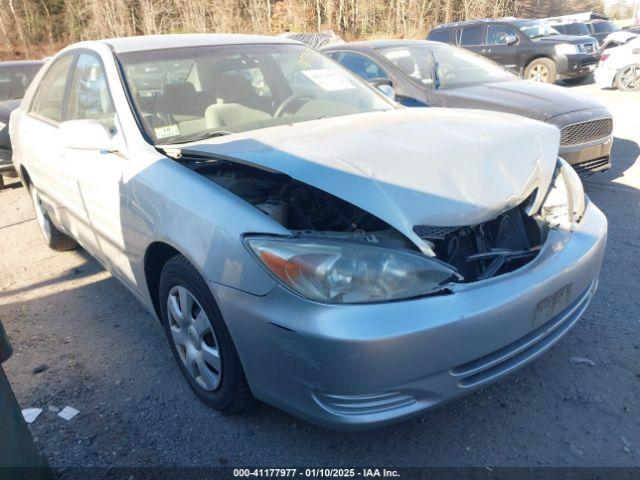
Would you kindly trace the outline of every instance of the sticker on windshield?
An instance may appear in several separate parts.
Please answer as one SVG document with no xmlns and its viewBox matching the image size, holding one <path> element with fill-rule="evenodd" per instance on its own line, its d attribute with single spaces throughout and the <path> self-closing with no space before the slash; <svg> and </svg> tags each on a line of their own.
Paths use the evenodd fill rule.
<svg viewBox="0 0 640 480">
<path fill-rule="evenodd" d="M 157 127 L 154 129 L 156 138 L 160 139 L 180 135 L 180 131 L 177 124 L 173 124 L 164 126 L 160 127 Z"/>
<path fill-rule="evenodd" d="M 314 70 L 308 70 L 301 72 L 325 91 L 336 91 L 352 89 L 356 88 L 354 84 L 344 75 L 340 72 L 332 70 L 322 69 L 318 69 Z"/>
</svg>

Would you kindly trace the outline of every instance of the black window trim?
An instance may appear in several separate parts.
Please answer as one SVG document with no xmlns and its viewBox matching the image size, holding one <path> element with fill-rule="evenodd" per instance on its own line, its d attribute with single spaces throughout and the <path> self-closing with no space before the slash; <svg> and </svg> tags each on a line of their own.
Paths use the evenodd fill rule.
<svg viewBox="0 0 640 480">
<path fill-rule="evenodd" d="M 457 40 L 457 45 L 463 48 L 470 47 L 485 46 L 487 43 L 472 44 L 468 44 L 464 45 L 461 43 L 462 39 L 462 34 L 465 28 L 475 27 L 479 27 L 481 30 L 480 38 L 486 42 L 487 25 L 480 23 L 470 23 L 472 24 L 462 26 L 458 29 L 457 33 L 459 33 Z"/>
<path fill-rule="evenodd" d="M 77 48 L 68 51 L 58 56 L 50 62 L 42 76 L 29 102 L 26 114 L 36 119 L 58 128 L 60 124 L 68 120 L 68 105 L 72 80 L 76 70 L 77 64 L 81 54 L 86 54 L 92 56 L 97 59 L 105 74 L 105 80 L 107 84 L 108 91 L 114 110 L 114 114 L 117 115 L 116 103 L 113 100 L 112 89 L 106 71 L 105 65 L 99 53 L 91 49 L 85 48 Z M 42 81 L 56 62 L 67 56 L 74 56 L 68 70 L 65 82 L 65 88 L 62 101 L 61 116 L 61 121 L 57 121 L 43 116 L 33 111 L 33 104 L 41 87 Z"/>
</svg>

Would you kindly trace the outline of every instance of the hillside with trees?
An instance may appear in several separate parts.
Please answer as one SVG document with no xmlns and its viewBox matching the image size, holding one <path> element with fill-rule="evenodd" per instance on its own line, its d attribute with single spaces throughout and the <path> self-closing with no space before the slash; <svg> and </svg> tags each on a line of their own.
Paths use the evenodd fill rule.
<svg viewBox="0 0 640 480">
<path fill-rule="evenodd" d="M 289 31 L 318 31 L 330 29 L 347 39 L 379 37 L 400 37 L 423 38 L 431 27 L 440 23 L 458 20 L 488 17 L 519 16 L 534 18 L 590 10 L 603 10 L 602 1 L 584 0 L 1 0 L 6 5 L 0 9 L 0 59 L 36 58 L 52 54 L 67 44 L 82 40 L 130 35 L 193 32 L 245 32 L 273 34 Z"/>
</svg>

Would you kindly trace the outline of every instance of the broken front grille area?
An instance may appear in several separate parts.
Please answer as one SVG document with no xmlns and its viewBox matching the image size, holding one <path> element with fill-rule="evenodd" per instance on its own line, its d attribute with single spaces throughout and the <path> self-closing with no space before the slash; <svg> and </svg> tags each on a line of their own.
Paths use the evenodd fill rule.
<svg viewBox="0 0 640 480">
<path fill-rule="evenodd" d="M 518 206 L 503 213 L 493 220 L 475 226 L 455 227 L 414 226 L 414 232 L 423 239 L 432 243 L 437 257 L 455 267 L 464 278 L 464 283 L 485 279 L 521 268 L 536 257 L 546 237 L 546 233 L 536 220 L 525 212 L 532 197 Z"/>
</svg>

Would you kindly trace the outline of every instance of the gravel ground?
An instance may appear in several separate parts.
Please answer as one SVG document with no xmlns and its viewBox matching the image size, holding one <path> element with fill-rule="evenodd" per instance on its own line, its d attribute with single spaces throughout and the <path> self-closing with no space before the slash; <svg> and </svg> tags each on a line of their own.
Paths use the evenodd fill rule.
<svg viewBox="0 0 640 480">
<path fill-rule="evenodd" d="M 41 240 L 27 193 L 16 184 L 0 193 L 0 315 L 16 352 L 4 366 L 22 407 L 41 407 L 46 409 L 31 427 L 36 443 L 53 466 L 226 466 L 249 465 L 282 466 L 310 465 L 323 466 L 640 466 L 640 336 L 639 332 L 640 286 L 638 279 L 640 247 L 640 94 L 598 90 L 593 84 L 573 88 L 605 101 L 615 116 L 614 169 L 586 180 L 586 191 L 609 217 L 610 235 L 599 291 L 585 316 L 564 339 L 540 359 L 498 383 L 416 419 L 375 431 L 362 433 L 335 433 L 312 426 L 264 404 L 241 416 L 225 417 L 204 407 L 190 391 L 172 357 L 160 325 L 146 313 L 127 290 L 82 251 L 56 253 L 48 250 Z M 81 413 L 68 422 L 47 409 L 67 405 L 77 408 Z M 594 366 L 569 362 L 571 357 L 588 357 Z"/>
</svg>

